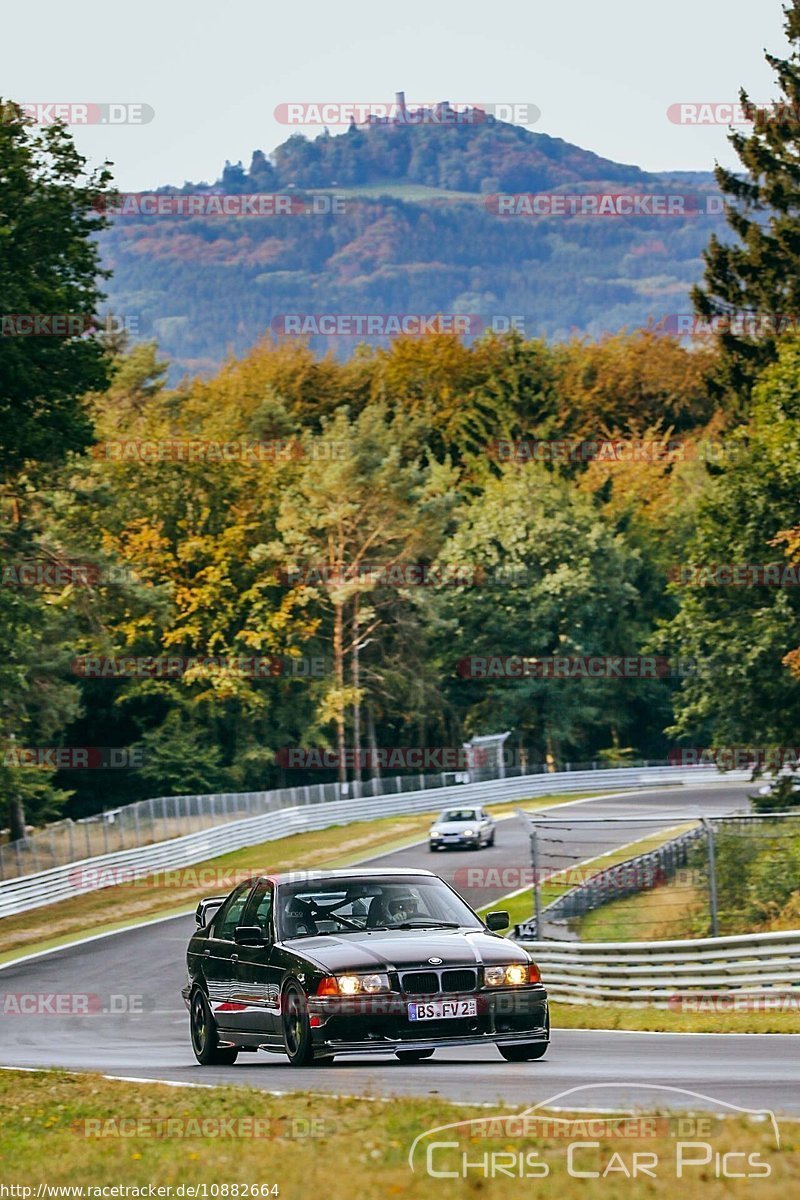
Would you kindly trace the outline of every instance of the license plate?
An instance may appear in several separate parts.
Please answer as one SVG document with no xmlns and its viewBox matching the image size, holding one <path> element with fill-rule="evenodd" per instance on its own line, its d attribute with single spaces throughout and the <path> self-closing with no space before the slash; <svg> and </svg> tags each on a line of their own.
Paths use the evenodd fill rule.
<svg viewBox="0 0 800 1200">
<path fill-rule="evenodd" d="M 408 1008 L 409 1020 L 431 1020 L 436 1019 L 470 1017 L 477 1015 L 477 1002 L 474 998 L 464 1000 L 449 1000 L 409 1003 Z"/>
</svg>

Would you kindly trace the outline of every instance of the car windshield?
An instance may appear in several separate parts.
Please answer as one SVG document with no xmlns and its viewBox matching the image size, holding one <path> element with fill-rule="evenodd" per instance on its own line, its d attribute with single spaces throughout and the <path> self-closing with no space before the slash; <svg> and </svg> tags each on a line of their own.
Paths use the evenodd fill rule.
<svg viewBox="0 0 800 1200">
<path fill-rule="evenodd" d="M 333 933 L 339 934 L 366 930 L 456 928 L 482 929 L 482 924 L 469 907 L 438 878 L 419 877 L 408 879 L 365 879 L 327 880 L 314 884 L 308 881 L 288 882 L 280 885 L 278 892 L 278 919 L 281 938 L 287 939 Z"/>
<path fill-rule="evenodd" d="M 445 810 L 441 815 L 439 820 L 446 823 L 475 821 L 477 817 L 475 810 L 469 809 L 456 809 L 454 810 Z"/>
</svg>

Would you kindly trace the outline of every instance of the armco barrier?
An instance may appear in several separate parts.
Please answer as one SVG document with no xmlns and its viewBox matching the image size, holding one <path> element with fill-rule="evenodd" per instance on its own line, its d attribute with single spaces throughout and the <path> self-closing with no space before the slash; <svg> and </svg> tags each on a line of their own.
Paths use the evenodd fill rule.
<svg viewBox="0 0 800 1200">
<path fill-rule="evenodd" d="M 800 1012 L 800 931 L 782 931 L 711 938 L 646 942 L 600 943 L 521 942 L 539 964 L 550 997 L 561 1002 L 588 1004 L 628 1002 L 686 1011 L 702 1010 L 706 1005 L 710 1010 L 791 1008 Z"/>
<path fill-rule="evenodd" d="M 0 918 L 114 884 L 121 879 L 131 879 L 159 871 L 186 867 L 250 845 L 275 840 L 295 833 L 388 816 L 439 810 L 453 802 L 486 804 L 524 800 L 546 794 L 716 782 L 722 779 L 745 782 L 750 776 L 745 772 L 730 772 L 723 776 L 714 767 L 682 768 L 660 767 L 652 768 L 629 768 L 524 776 L 389 795 L 312 804 L 296 804 L 259 815 L 143 847 L 97 856 L 0 883 Z"/>
</svg>

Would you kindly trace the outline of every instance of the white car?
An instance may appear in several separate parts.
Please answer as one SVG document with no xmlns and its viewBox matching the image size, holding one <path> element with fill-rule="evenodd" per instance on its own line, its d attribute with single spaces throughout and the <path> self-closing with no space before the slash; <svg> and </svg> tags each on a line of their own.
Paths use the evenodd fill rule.
<svg viewBox="0 0 800 1200">
<path fill-rule="evenodd" d="M 493 845 L 495 838 L 495 822 L 489 813 L 479 806 L 445 808 L 431 827 L 429 835 L 429 848 L 431 852 L 446 849 L 451 847 L 477 849 Z"/>
</svg>

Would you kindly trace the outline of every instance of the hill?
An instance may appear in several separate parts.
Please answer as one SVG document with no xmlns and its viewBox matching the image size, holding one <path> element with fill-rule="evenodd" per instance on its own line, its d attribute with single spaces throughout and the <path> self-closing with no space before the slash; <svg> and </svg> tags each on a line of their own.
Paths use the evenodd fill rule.
<svg viewBox="0 0 800 1200">
<path fill-rule="evenodd" d="M 217 181 L 159 189 L 165 213 L 147 216 L 141 203 L 128 203 L 101 240 L 105 264 L 114 270 L 108 304 L 139 337 L 156 337 L 174 364 L 172 373 L 212 371 L 228 352 L 242 353 L 268 331 L 306 330 L 315 348 L 347 356 L 360 341 L 382 341 L 403 316 L 459 315 L 471 337 L 487 328 L 519 327 L 526 335 L 559 339 L 657 323 L 689 311 L 688 291 L 701 274 L 701 251 L 722 217 L 705 212 L 717 200 L 711 174 L 680 172 L 656 174 L 605 159 L 564 141 L 484 116 L 444 123 L 432 120 L 411 124 L 377 120 L 333 137 L 326 131 L 312 140 L 295 134 L 268 156 L 256 150 L 249 167 L 227 163 Z M 179 211 L 198 192 L 218 197 L 243 216 Z M 267 209 L 276 192 L 278 212 L 253 216 L 253 199 L 258 193 Z M 637 196 L 635 211 L 618 216 L 616 196 Z M 604 203 L 611 213 L 585 211 Z M 538 194 L 537 211 L 532 211 L 531 193 Z"/>
</svg>

